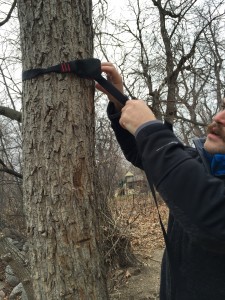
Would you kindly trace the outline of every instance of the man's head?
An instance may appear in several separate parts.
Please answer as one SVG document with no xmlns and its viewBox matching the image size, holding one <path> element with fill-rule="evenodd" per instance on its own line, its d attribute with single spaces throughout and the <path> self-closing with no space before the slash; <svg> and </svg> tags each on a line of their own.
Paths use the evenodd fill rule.
<svg viewBox="0 0 225 300">
<path fill-rule="evenodd" d="M 218 153 L 223 154 L 225 154 L 225 108 L 224 110 L 225 103 L 223 103 L 222 108 L 222 110 L 218 113 L 217 113 L 213 119 L 213 122 L 208 126 L 207 137 L 205 142 L 204 147 L 206 151 L 212 154 Z"/>
</svg>

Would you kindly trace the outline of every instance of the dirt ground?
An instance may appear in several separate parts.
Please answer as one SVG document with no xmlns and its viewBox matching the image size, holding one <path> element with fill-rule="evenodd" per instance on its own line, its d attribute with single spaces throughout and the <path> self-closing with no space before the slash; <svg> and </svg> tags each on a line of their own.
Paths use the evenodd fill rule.
<svg viewBox="0 0 225 300">
<path fill-rule="evenodd" d="M 153 251 L 151 259 L 144 260 L 144 265 L 138 268 L 129 268 L 124 272 L 121 271 L 120 275 L 121 277 L 121 285 L 115 287 L 114 291 L 111 292 L 110 297 L 111 300 L 159 300 L 159 291 L 160 269 L 161 259 L 163 250 L 161 249 Z"/>
<path fill-rule="evenodd" d="M 114 212 L 116 219 L 121 221 L 121 226 L 125 226 L 126 235 L 130 236 L 133 250 L 138 260 L 143 264 L 139 267 L 124 269 L 116 269 L 113 278 L 113 287 L 110 291 L 110 300 L 155 300 L 159 299 L 159 291 L 160 273 L 161 261 L 164 249 L 164 242 L 156 208 L 150 197 L 142 196 L 143 197 L 137 196 L 132 196 L 116 199 L 113 205 L 116 208 Z M 160 214 L 165 225 L 167 221 L 168 211 L 165 205 L 161 203 L 159 206 Z"/>
</svg>

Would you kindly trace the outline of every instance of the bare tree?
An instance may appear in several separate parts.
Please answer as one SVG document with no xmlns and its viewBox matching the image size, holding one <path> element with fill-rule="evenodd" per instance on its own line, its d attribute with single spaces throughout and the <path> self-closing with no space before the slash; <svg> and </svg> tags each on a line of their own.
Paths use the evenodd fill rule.
<svg viewBox="0 0 225 300">
<path fill-rule="evenodd" d="M 121 151 L 116 142 L 115 137 L 108 121 L 105 117 L 97 118 L 96 133 L 96 146 L 95 144 L 96 152 L 96 161 L 97 175 L 100 183 L 102 187 L 101 189 L 104 195 L 102 200 L 107 202 L 107 199 L 114 198 L 115 192 L 118 187 L 118 183 L 120 179 L 121 179 L 125 172 L 125 163 L 123 160 Z"/>
<path fill-rule="evenodd" d="M 16 5 L 16 1 L 0 1 L 0 24 L 1 28 L 0 37 L 1 52 L 0 59 L 0 140 L 0 178 L 1 200 L 1 208 L 0 217 L 5 227 L 14 227 L 24 232 L 25 231 L 22 197 L 22 176 L 21 155 L 22 149 L 21 142 L 21 121 L 22 121 L 20 109 L 21 103 L 21 65 L 19 46 L 19 35 L 18 24 L 15 9 Z"/>
<path fill-rule="evenodd" d="M 108 299 L 105 279 L 102 264 L 102 257 L 99 247 L 99 237 L 96 214 L 97 203 L 94 197 L 94 116 L 93 83 L 87 80 L 77 78 L 73 75 L 61 75 L 51 74 L 24 82 L 23 89 L 23 156 L 24 160 L 23 173 L 24 200 L 30 246 L 30 259 L 33 284 L 36 299 Z M 60 1 L 56 3 L 39 1 L 35 1 L 27 5 L 27 1 L 19 0 L 18 6 L 21 34 L 23 70 L 39 67 L 45 67 L 76 58 L 86 58 L 93 56 L 92 10 L 91 1 L 76 1 L 70 2 Z"/>
<path fill-rule="evenodd" d="M 98 214 L 102 213 L 113 224 L 107 205 L 103 205 L 105 199 L 113 194 L 120 171 L 121 158 L 109 130 L 109 124 L 102 115 L 97 122 L 95 149 L 89 147 L 94 141 L 93 87 L 90 82 L 76 79 L 72 76 L 64 76 L 52 74 L 24 83 L 23 117 L 24 121 L 23 126 L 26 149 L 24 153 L 25 195 L 28 218 L 29 238 L 31 242 L 31 262 L 38 275 L 34 282 L 36 291 L 43 271 L 41 263 L 45 261 L 43 257 L 47 252 L 50 262 L 53 257 L 59 269 L 51 265 L 43 267 L 49 268 L 51 276 L 45 280 L 55 288 L 57 276 L 63 267 L 62 259 L 72 268 L 75 263 L 71 260 L 74 246 L 79 244 L 80 258 L 89 244 L 97 250 L 97 241 L 93 238 L 100 235 L 99 228 L 88 231 L 89 225 L 95 223 L 102 227 L 104 223 L 100 224 L 92 205 L 95 198 Z M 101 0 L 94 5 L 99 12 L 94 24 L 95 34 L 95 55 L 101 59 L 115 61 L 124 78 L 125 91 L 131 97 L 136 96 L 145 100 L 152 107 L 158 119 L 165 119 L 172 123 L 179 137 L 188 144 L 194 135 L 201 136 L 205 134 L 205 127 L 219 107 L 224 88 L 224 37 L 222 23 L 224 16 L 223 9 L 224 1 L 214 1 L 207 5 L 207 1 L 199 3 L 195 0 L 181 1 L 171 1 L 153 0 L 148 2 L 140 0 L 128 1 L 125 9 L 121 11 L 120 22 L 110 10 L 109 2 Z M 89 1 L 74 4 L 68 9 L 68 3 L 59 2 L 59 7 L 39 1 L 28 7 L 23 0 L 19 0 L 19 7 L 23 47 L 23 68 L 44 67 L 60 62 L 93 55 L 92 50 L 91 9 Z M 13 189 L 8 185 L 0 185 L 2 194 L 7 195 L 12 192 L 11 203 L 15 203 L 18 188 L 22 200 L 21 181 L 22 174 L 20 125 L 22 118 L 19 104 L 21 95 L 20 81 L 13 76 L 17 73 L 16 64 L 20 59 L 18 48 L 18 34 L 11 38 L 13 27 L 3 36 L 3 41 L 13 43 L 15 51 L 9 54 L 5 43 L 1 43 L 0 72 L 1 89 L 0 124 L 0 168 L 1 182 L 13 181 Z M 107 246 L 106 254 L 115 251 L 122 262 L 126 262 L 126 254 L 131 254 L 129 241 L 125 239 L 125 244 L 119 242 L 119 233 L 116 229 L 113 234 L 107 234 L 111 239 Z M 1 16 L 0 21 L 1 28 L 8 27 L 10 20 L 15 17 L 13 10 L 17 1 L 7 1 L 8 5 Z M 84 231 L 76 232 L 76 223 L 83 224 Z M 64 249 L 69 249 L 68 261 L 63 254 Z M 75 205 L 71 199 L 80 199 L 81 193 L 84 201 L 75 201 Z M 91 236 L 90 240 L 86 239 L 81 243 L 83 235 Z M 128 252 L 120 252 L 124 245 L 127 245 Z M 62 286 L 62 293 L 66 294 L 67 286 Z M 93 192 L 93 182 L 96 183 L 96 178 L 99 179 Z M 68 284 L 74 287 L 74 282 L 68 279 Z M 105 290 L 104 282 L 100 281 L 101 288 Z M 87 186 L 86 192 L 80 187 Z M 46 187 L 45 182 L 53 182 Z M 37 259 L 41 264 L 35 266 Z M 97 154 L 94 162 L 94 150 Z M 95 254 L 99 259 L 99 250 Z M 92 172 L 97 165 L 96 173 Z M 61 246 L 57 248 L 57 240 Z M 40 249 L 41 244 L 46 246 Z M 41 251 L 36 253 L 35 248 Z M 84 223 L 83 216 L 87 219 Z M 79 218 L 81 212 L 81 223 Z"/>
<path fill-rule="evenodd" d="M 6 13 L 4 9 L 4 14 L 6 15 L 4 19 L 0 21 L 0 26 L 1 26 L 7 23 L 9 20 L 16 6 L 17 2 L 17 0 L 14 0 L 12 3 L 11 5 L 11 3 L 9 4 L 10 6 L 8 11 Z M 4 2 L 2 1 L 1 0 L 0 5 L 6 5 L 7 3 L 6 4 L 4 0 Z"/>
<path fill-rule="evenodd" d="M 178 133 L 183 140 L 190 142 L 193 134 L 204 135 L 205 128 L 211 117 L 219 107 L 224 86 L 223 72 L 224 68 L 223 58 L 224 54 L 224 43 L 223 24 L 224 16 L 223 9 L 224 1 L 215 1 L 208 6 L 206 1 L 199 3 L 195 0 L 175 2 L 177 1 L 170 1 L 155 0 L 147 2 L 138 0 L 135 1 L 127 1 L 127 6 L 121 9 L 120 19 L 109 18 L 103 23 L 108 25 L 107 29 L 98 27 L 99 31 L 96 35 L 99 45 L 99 52 L 103 49 L 107 59 L 116 62 L 124 77 L 126 91 L 130 96 L 134 95 L 147 101 L 159 119 L 163 118 L 174 124 Z M 110 49 L 108 46 L 110 39 Z M 215 27 L 217 30 L 215 35 Z"/>
</svg>

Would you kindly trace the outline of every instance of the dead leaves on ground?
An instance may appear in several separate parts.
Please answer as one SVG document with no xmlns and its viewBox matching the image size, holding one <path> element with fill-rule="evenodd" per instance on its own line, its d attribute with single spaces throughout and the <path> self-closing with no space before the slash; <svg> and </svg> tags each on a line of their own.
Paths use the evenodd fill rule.
<svg viewBox="0 0 225 300">
<path fill-rule="evenodd" d="M 164 247 L 164 241 L 161 226 L 160 227 L 158 212 L 155 204 L 152 199 L 150 195 L 130 195 L 128 196 L 119 197 L 113 200 L 113 206 L 111 202 L 111 207 L 113 215 L 122 231 L 130 237 L 132 246 L 135 253 L 139 254 L 146 258 L 151 255 L 152 251 Z M 166 228 L 168 214 L 168 210 L 165 204 L 159 199 L 159 211 L 163 222 Z"/>
</svg>

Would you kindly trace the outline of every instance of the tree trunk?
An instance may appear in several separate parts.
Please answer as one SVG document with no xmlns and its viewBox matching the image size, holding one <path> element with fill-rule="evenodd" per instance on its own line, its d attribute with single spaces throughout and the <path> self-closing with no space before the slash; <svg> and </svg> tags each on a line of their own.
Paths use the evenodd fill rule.
<svg viewBox="0 0 225 300">
<path fill-rule="evenodd" d="M 24 167 L 23 171 L 24 185 L 24 202 L 30 246 L 30 262 L 35 298 L 44 300 L 59 299 L 98 299 L 108 299 L 105 277 L 102 266 L 103 259 L 98 246 L 98 231 L 96 217 L 93 181 L 94 159 L 94 116 L 93 83 L 87 80 L 79 79 L 74 75 L 64 75 L 52 73 L 23 82 L 23 149 Z M 70 60 L 91 57 L 93 53 L 92 8 L 90 0 L 70 1 L 18 0 L 18 8 L 21 31 L 22 59 L 24 70 L 35 68 L 46 67 Z"/>
</svg>

